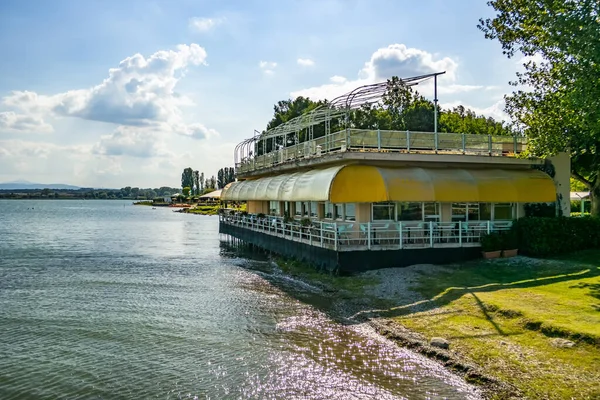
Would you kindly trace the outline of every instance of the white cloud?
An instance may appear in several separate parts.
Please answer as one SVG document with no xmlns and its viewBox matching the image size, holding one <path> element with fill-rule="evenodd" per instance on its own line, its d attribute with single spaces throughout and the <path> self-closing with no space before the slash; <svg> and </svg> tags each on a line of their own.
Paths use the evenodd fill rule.
<svg viewBox="0 0 600 400">
<path fill-rule="evenodd" d="M 199 123 L 191 124 L 183 126 L 178 130 L 179 134 L 197 139 L 208 139 L 219 136 L 219 134 L 215 129 L 210 129 Z"/>
<path fill-rule="evenodd" d="M 308 67 L 314 66 L 315 64 L 313 60 L 306 58 L 298 58 L 297 60 L 297 64 L 301 66 Z"/>
<path fill-rule="evenodd" d="M 426 51 L 414 48 L 409 48 L 403 44 L 392 44 L 385 48 L 380 48 L 373 53 L 370 60 L 365 65 L 361 72 L 364 75 L 369 79 L 378 81 L 390 78 L 392 76 L 409 77 L 445 71 L 450 80 L 454 81 L 456 78 L 456 70 L 458 65 L 455 61 L 448 57 L 440 58 L 436 59 L 434 55 Z"/>
<path fill-rule="evenodd" d="M 458 63 L 450 57 L 440 57 L 420 49 L 410 48 L 403 44 L 393 44 L 383 48 L 377 49 L 359 71 L 357 78 L 352 80 L 337 75 L 330 78 L 330 83 L 296 91 L 291 93 L 292 97 L 302 96 L 317 99 L 331 99 L 346 93 L 359 86 L 382 81 L 393 76 L 408 77 L 423 75 L 436 72 L 447 71 L 440 78 L 446 82 L 438 85 L 439 94 L 452 94 L 484 89 L 484 86 L 474 85 L 467 85 L 456 83 Z M 423 93 L 433 92 L 432 85 L 429 81 L 419 85 L 419 91 Z"/>
<path fill-rule="evenodd" d="M 180 106 L 189 104 L 189 100 L 177 93 L 174 88 L 185 74 L 187 67 L 192 66 L 205 65 L 207 54 L 203 48 L 196 44 L 176 46 L 176 50 L 160 50 L 147 58 L 138 53 L 125 59 L 115 68 L 110 69 L 107 78 L 101 83 L 88 89 L 73 90 L 48 96 L 26 91 L 14 91 L 1 102 L 7 107 L 20 110 L 23 114 L 18 117 L 16 113 L 4 115 L 0 127 L 11 128 L 23 126 L 32 128 L 36 121 L 38 129 L 42 128 L 48 130 L 49 126 L 40 116 L 46 114 L 58 117 L 73 117 L 127 126 L 148 127 L 200 139 L 201 135 L 191 135 L 187 132 L 195 127 L 186 127 Z"/>
<path fill-rule="evenodd" d="M 92 150 L 94 154 L 110 156 L 128 156 L 142 158 L 173 156 L 173 154 L 167 150 L 165 145 L 158 133 L 133 127 L 125 127 L 123 126 L 116 129 L 112 134 L 101 136 L 100 141 L 94 146 Z"/>
<path fill-rule="evenodd" d="M 272 74 L 276 71 L 274 71 L 278 64 L 276 62 L 268 61 L 260 61 L 259 64 L 260 69 L 266 74 Z"/>
<path fill-rule="evenodd" d="M 346 82 L 347 80 L 348 79 L 342 76 L 336 75 L 331 77 L 330 76 L 330 81 L 334 83 L 340 84 Z"/>
<path fill-rule="evenodd" d="M 50 143 L 36 142 L 17 140 L 0 140 L 0 182 L 3 181 L 26 178 L 28 180 L 49 183 L 57 182 L 55 177 L 64 176 L 71 176 L 73 173 L 72 164 L 86 154 L 89 154 L 89 147 L 83 146 L 63 146 Z"/>
<path fill-rule="evenodd" d="M 223 23 L 225 19 L 221 18 L 200 18 L 191 18 L 189 21 L 189 25 L 192 30 L 199 32 L 206 32 Z"/>
<path fill-rule="evenodd" d="M 53 130 L 52 126 L 47 123 L 39 116 L 32 114 L 28 115 L 22 114 L 18 114 L 12 111 L 8 111 L 6 112 L 0 112 L 0 132 L 5 131 L 11 131 L 35 133 L 45 133 L 52 132 Z"/>
</svg>

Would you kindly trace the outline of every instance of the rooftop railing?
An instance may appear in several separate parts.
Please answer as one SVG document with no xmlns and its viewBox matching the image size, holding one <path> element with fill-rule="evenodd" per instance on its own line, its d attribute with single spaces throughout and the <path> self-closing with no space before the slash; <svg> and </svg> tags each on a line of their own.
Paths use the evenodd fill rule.
<svg viewBox="0 0 600 400">
<path fill-rule="evenodd" d="M 345 152 L 390 152 L 436 154 L 453 154 L 513 157 L 525 151 L 527 147 L 527 141 L 526 137 L 510 136 L 478 135 L 472 134 L 378 130 L 347 129 L 315 139 L 276 149 L 261 155 L 243 157 L 240 162 L 236 163 L 236 174 L 243 174 L 304 159 L 318 158 L 327 154 Z"/>
<path fill-rule="evenodd" d="M 480 246 L 480 240 L 483 235 L 491 232 L 509 230 L 513 221 L 480 221 L 458 222 L 421 222 L 417 221 L 356 223 L 350 222 L 330 222 L 313 220 L 309 226 L 302 226 L 299 221 L 285 222 L 282 217 L 268 216 L 262 218 L 238 214 L 233 215 L 220 214 L 220 222 L 226 224 L 290 240 L 337 251 L 419 249 L 443 247 L 467 247 Z"/>
</svg>

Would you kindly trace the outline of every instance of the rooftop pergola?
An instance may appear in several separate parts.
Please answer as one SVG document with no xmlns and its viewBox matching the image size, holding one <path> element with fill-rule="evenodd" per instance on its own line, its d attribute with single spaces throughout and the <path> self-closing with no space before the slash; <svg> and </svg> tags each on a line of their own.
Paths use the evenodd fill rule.
<svg viewBox="0 0 600 400">
<path fill-rule="evenodd" d="M 250 159 L 255 156 L 258 142 L 262 143 L 263 149 L 262 153 L 266 154 L 267 140 L 275 140 L 281 148 L 291 145 L 297 145 L 300 141 L 300 132 L 306 132 L 306 140 L 314 139 L 314 127 L 323 124 L 325 135 L 331 134 L 331 122 L 335 120 L 341 121 L 343 126 L 349 127 L 350 112 L 363 106 L 380 103 L 388 88 L 388 81 L 361 86 L 329 102 L 276 127 L 247 139 L 237 145 L 234 152 L 234 160 L 236 165 L 241 161 Z M 400 79 L 405 86 L 414 86 L 429 80 L 434 79 L 434 103 L 435 107 L 434 118 L 435 131 L 437 132 L 437 77 L 446 73 L 444 71 L 435 73 Z"/>
</svg>

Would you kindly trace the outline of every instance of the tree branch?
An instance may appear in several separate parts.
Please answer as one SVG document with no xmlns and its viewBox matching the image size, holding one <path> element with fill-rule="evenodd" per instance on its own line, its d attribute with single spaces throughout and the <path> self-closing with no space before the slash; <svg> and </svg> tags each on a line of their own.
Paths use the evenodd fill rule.
<svg viewBox="0 0 600 400">
<path fill-rule="evenodd" d="M 571 176 L 576 179 L 582 183 L 587 186 L 588 189 L 591 189 L 592 185 L 592 182 L 591 182 L 576 171 L 574 170 L 571 171 Z"/>
</svg>

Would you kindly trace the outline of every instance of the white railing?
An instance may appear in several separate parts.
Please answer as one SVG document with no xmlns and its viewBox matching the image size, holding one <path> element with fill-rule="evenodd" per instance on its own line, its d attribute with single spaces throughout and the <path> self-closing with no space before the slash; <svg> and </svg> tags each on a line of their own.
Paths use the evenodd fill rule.
<svg viewBox="0 0 600 400">
<path fill-rule="evenodd" d="M 504 156 L 515 156 L 526 150 L 528 140 L 524 137 L 510 136 L 479 135 L 473 134 L 420 132 L 408 131 L 373 130 L 347 129 L 312 140 L 277 149 L 273 149 L 265 154 L 243 158 L 236 165 L 237 174 L 245 173 L 301 159 L 319 157 L 328 153 L 333 153 L 350 151 L 377 152 L 415 152 L 452 153 L 471 155 Z"/>
<path fill-rule="evenodd" d="M 267 216 L 260 218 L 254 215 L 236 215 L 220 214 L 220 222 L 222 223 L 272 235 L 307 244 L 341 251 L 360 250 L 360 249 L 383 250 L 444 247 L 462 247 L 479 246 L 480 239 L 485 234 L 496 231 L 508 230 L 512 226 L 512 221 L 431 222 L 415 222 L 411 221 L 397 222 L 372 222 L 366 223 L 311 221 L 310 225 L 303 226 L 300 221 L 286 222 L 281 217 Z"/>
</svg>

